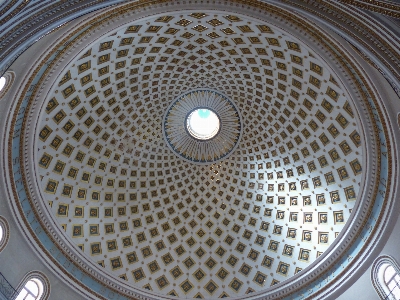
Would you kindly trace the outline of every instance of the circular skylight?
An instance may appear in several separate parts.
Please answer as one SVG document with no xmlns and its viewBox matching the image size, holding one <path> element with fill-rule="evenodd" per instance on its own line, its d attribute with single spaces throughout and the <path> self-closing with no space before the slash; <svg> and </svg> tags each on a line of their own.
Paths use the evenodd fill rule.
<svg viewBox="0 0 400 300">
<path fill-rule="evenodd" d="M 167 144 L 173 152 L 186 160 L 196 164 L 206 164 L 218 161 L 226 157 L 233 152 L 241 138 L 241 119 L 239 111 L 233 102 L 226 96 L 215 90 L 207 88 L 197 88 L 180 95 L 173 101 L 167 109 L 163 121 L 163 134 Z"/>
<path fill-rule="evenodd" d="M 220 121 L 217 115 L 212 111 L 208 109 L 204 108 L 199 108 L 201 109 L 197 109 L 190 113 L 186 120 L 186 125 L 187 129 L 191 136 L 197 139 L 204 140 L 208 140 L 214 137 L 219 131 L 220 125 Z"/>
</svg>

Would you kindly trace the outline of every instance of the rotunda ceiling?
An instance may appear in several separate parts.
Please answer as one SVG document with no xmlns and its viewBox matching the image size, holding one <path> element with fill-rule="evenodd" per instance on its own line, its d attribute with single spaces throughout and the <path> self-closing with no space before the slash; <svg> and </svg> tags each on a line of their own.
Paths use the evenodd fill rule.
<svg viewBox="0 0 400 300">
<path fill-rule="evenodd" d="M 244 15 L 215 11 L 181 11 L 174 13 L 162 14 L 135 21 L 103 37 L 74 57 L 55 83 L 40 114 L 36 140 L 37 176 L 40 180 L 41 191 L 53 219 L 64 231 L 65 238 L 79 247 L 86 258 L 95 261 L 109 273 L 126 281 L 133 286 L 180 297 L 234 297 L 263 290 L 287 279 L 306 268 L 329 248 L 351 216 L 361 181 L 363 154 L 360 135 L 360 124 L 351 98 L 332 69 L 316 52 L 298 38 L 271 24 Z M 192 110 L 209 108 L 219 117 L 221 127 L 215 137 L 197 142 L 187 130 L 185 122 Z M 214 103 L 217 96 L 230 105 Z M 196 100 L 198 93 L 208 94 Z"/>
</svg>

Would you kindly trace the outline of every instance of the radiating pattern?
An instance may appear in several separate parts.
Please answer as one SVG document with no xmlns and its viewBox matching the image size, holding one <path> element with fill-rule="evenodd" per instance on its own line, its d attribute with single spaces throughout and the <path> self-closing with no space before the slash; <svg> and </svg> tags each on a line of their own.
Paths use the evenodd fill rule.
<svg viewBox="0 0 400 300">
<path fill-rule="evenodd" d="M 167 110 L 163 124 L 164 135 L 169 146 L 173 151 L 186 160 L 196 163 L 211 163 L 216 162 L 226 157 L 233 152 L 240 139 L 241 131 L 241 122 L 238 110 L 230 99 L 218 92 L 206 89 L 198 89 L 184 94 L 176 99 Z M 220 119 L 220 129 L 217 135 L 212 139 L 204 141 L 193 138 L 185 127 L 185 122 L 188 114 L 198 108 L 208 108 L 215 112 Z"/>
<path fill-rule="evenodd" d="M 362 175 L 363 150 L 357 113 L 351 99 L 330 67 L 311 49 L 292 36 L 269 24 L 222 12 L 180 12 L 176 14 L 160 15 L 130 24 L 99 40 L 70 62 L 63 75 L 58 78 L 46 102 L 37 132 L 37 174 L 54 220 L 84 255 L 129 284 L 164 294 L 190 298 L 201 298 L 238 296 L 265 289 L 294 275 L 311 264 L 330 246 L 349 220 L 357 196 Z M 216 163 L 200 165 L 172 151 L 165 141 L 162 124 L 168 110 L 171 114 L 171 125 L 179 115 L 182 128 L 171 130 L 169 134 L 185 135 L 184 118 L 188 112 L 198 106 L 208 105 L 223 117 L 227 116 L 231 126 L 224 136 L 232 138 L 231 130 L 242 131 L 238 147 Z M 216 145 L 207 153 L 217 153 L 234 147 Z M 241 124 L 235 123 L 234 103 L 241 116 Z"/>
</svg>

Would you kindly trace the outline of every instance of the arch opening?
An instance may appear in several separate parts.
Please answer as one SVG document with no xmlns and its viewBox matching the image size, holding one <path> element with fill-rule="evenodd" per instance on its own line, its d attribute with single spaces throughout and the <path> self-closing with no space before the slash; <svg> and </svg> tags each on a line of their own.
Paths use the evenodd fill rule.
<svg viewBox="0 0 400 300">
<path fill-rule="evenodd" d="M 43 289 L 43 284 L 40 279 L 37 278 L 33 278 L 28 281 L 25 284 L 23 288 L 19 293 L 16 299 L 17 300 L 33 300 L 40 299 L 43 294 L 44 288 Z"/>
<path fill-rule="evenodd" d="M 400 300 L 400 269 L 397 263 L 393 258 L 385 256 L 377 258 L 372 268 L 371 279 L 376 290 L 378 294 L 382 299 L 393 300 Z"/>
<path fill-rule="evenodd" d="M 4 77 L 0 77 L 0 91 L 2 91 L 5 86 L 6 82 L 6 78 Z"/>
</svg>

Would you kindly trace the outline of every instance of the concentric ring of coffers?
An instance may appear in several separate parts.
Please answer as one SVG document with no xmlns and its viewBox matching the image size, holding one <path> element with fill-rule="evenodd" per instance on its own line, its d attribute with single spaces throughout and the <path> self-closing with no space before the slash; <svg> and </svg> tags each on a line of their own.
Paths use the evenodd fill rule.
<svg viewBox="0 0 400 300">
<path fill-rule="evenodd" d="M 217 91 L 203 88 L 189 91 L 180 96 L 170 104 L 166 111 L 163 122 L 163 133 L 167 144 L 174 153 L 192 163 L 208 164 L 216 162 L 228 157 L 235 149 L 240 141 L 242 129 L 241 119 L 239 111 L 235 104 L 228 97 Z M 212 136 L 196 134 L 190 126 L 189 122 L 195 118 L 201 121 L 205 122 L 214 127 L 209 129 L 205 126 Z M 206 114 L 208 118 L 215 116 L 214 119 L 208 120 L 197 113 Z M 204 130 L 203 127 L 198 130 Z"/>
</svg>

